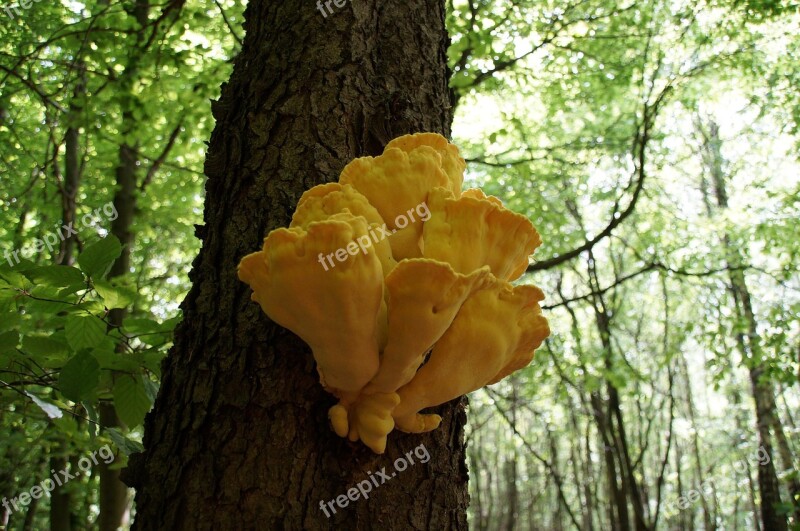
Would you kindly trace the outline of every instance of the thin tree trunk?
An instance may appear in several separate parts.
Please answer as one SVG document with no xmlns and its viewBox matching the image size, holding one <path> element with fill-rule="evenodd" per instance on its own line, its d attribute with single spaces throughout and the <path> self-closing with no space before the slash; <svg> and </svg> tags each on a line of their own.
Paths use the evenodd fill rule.
<svg viewBox="0 0 800 531">
<path fill-rule="evenodd" d="M 108 276 L 109 279 L 120 277 L 130 270 L 131 260 L 131 249 L 134 243 L 132 227 L 135 216 L 137 195 L 136 188 L 136 149 L 124 143 L 119 150 L 119 160 L 116 172 L 117 189 L 113 201 L 114 206 L 118 214 L 111 226 L 111 233 L 119 239 L 122 246 L 122 252 L 112 266 Z M 120 469 L 110 467 L 114 463 L 98 463 L 100 482 L 100 511 L 98 517 L 98 525 L 101 531 L 114 531 L 128 519 L 129 505 L 128 487 L 120 480 Z M 114 405 L 109 402 L 102 402 L 99 407 L 101 425 L 106 428 L 124 427 L 117 415 Z M 109 312 L 108 320 L 110 328 L 120 328 L 127 314 L 127 309 L 114 309 Z M 122 344 L 117 344 L 118 355 L 124 355 L 124 348 Z M 126 111 L 124 119 L 131 120 L 133 115 Z"/>
<path fill-rule="evenodd" d="M 25 516 L 22 529 L 24 531 L 34 531 L 34 526 L 36 514 L 41 498 L 32 498 L 26 510 Z M 42 480 L 39 478 L 34 478 L 34 485 L 38 485 Z"/>
<path fill-rule="evenodd" d="M 259 248 L 268 230 L 287 225 L 301 192 L 316 184 L 335 180 L 346 163 L 354 157 L 379 154 L 390 138 L 416 131 L 432 131 L 448 135 L 452 116 L 447 67 L 444 1 L 357 1 L 325 17 L 310 3 L 297 0 L 274 2 L 252 0 L 246 9 L 246 37 L 232 76 L 212 110 L 217 121 L 206 162 L 207 175 L 205 225 L 197 230 L 204 243 L 190 275 L 194 285 L 183 304 L 184 320 L 176 331 L 175 344 L 163 367 L 162 383 L 154 411 L 146 418 L 145 454 L 131 458 L 128 482 L 137 488 L 137 516 L 133 529 L 327 529 L 333 526 L 348 529 L 465 529 L 468 494 L 463 435 L 465 416 L 462 399 L 437 408 L 444 418 L 441 427 L 426 435 L 391 434 L 384 456 L 334 435 L 326 415 L 335 400 L 321 389 L 308 347 L 295 336 L 270 322 L 250 299 L 249 289 L 236 278 L 238 260 Z M 410 466 L 395 478 L 327 518 L 319 505 L 342 496 L 376 470 L 392 471 L 395 460 L 423 444 L 431 460 Z"/>
<path fill-rule="evenodd" d="M 606 414 L 597 428 L 606 432 L 603 436 L 604 444 L 610 446 L 611 459 L 615 476 L 618 467 L 620 484 L 615 477 L 613 487 L 620 529 L 629 529 L 628 499 L 634 509 L 634 525 L 637 531 L 643 531 L 649 529 L 644 520 L 644 511 L 640 485 L 634 475 L 626 436 L 624 419 L 618 390 L 612 381 L 605 379 L 604 381 L 608 397 L 605 401 Z M 610 318 L 602 295 L 596 295 L 594 302 L 595 321 L 601 340 L 603 357 L 606 371 L 613 372 Z M 590 282 L 594 292 L 599 292 L 594 258 L 589 250 L 588 267 Z M 593 407 L 600 407 L 599 403 Z"/>
<path fill-rule="evenodd" d="M 681 449 L 681 444 L 676 444 L 675 459 L 676 481 L 677 491 L 675 494 L 676 498 L 682 496 L 684 491 L 683 468 L 681 465 L 682 454 Z M 679 524 L 678 528 L 682 531 L 689 529 L 687 522 L 688 515 L 686 509 L 684 509 L 678 501 L 678 499 L 673 500 L 671 505 L 678 508 L 678 520 Z"/>
<path fill-rule="evenodd" d="M 579 500 L 584 500 L 581 504 L 581 529 L 588 531 L 592 528 L 591 519 L 591 495 L 588 486 L 591 480 L 590 476 L 586 473 L 586 467 L 588 459 L 582 459 L 579 452 L 580 446 L 579 439 L 570 445 L 570 459 L 577 489 L 577 496 Z M 573 436 L 579 436 L 581 432 L 576 413 L 577 407 L 574 403 L 570 403 L 569 411 L 571 428 Z"/>
<path fill-rule="evenodd" d="M 697 478 L 697 485 L 704 485 L 706 481 L 699 446 L 699 434 L 700 432 L 696 417 L 696 412 L 689 374 L 688 365 L 684 354 L 682 351 L 678 353 L 679 365 L 684 382 L 686 391 L 686 405 L 687 411 L 692 428 L 691 447 L 694 466 L 694 472 Z M 716 529 L 716 522 L 714 517 L 711 513 L 705 496 L 701 496 L 701 504 L 703 511 L 704 530 L 708 531 Z"/>
<path fill-rule="evenodd" d="M 505 523 L 504 527 L 505 531 L 515 531 L 518 522 L 517 514 L 516 471 L 516 459 L 512 458 L 504 461 L 505 481 L 507 492 L 505 498 Z"/>
<path fill-rule="evenodd" d="M 131 254 L 135 238 L 133 230 L 137 201 L 137 181 L 138 145 L 130 145 L 126 139 L 119 146 L 116 173 L 116 189 L 113 200 L 114 207 L 118 215 L 111 223 L 111 234 L 117 237 L 122 245 L 122 252 L 112 266 L 108 275 L 109 279 L 121 277 L 130 272 L 131 262 Z M 129 521 L 130 501 L 127 486 L 120 480 L 121 470 L 112 467 L 113 463 L 102 462 L 98 464 L 100 481 L 99 502 L 100 508 L 97 523 L 100 531 L 114 531 Z M 128 95 L 132 95 L 132 86 L 139 74 L 141 56 L 145 47 L 150 6 L 149 0 L 136 0 L 133 15 L 137 23 L 136 45 L 131 51 L 121 79 L 121 90 Z M 112 403 L 104 402 L 98 406 L 102 427 L 127 429 L 121 422 Z M 129 102 L 122 109 L 121 129 L 124 138 L 135 130 L 136 124 Z M 108 321 L 111 328 L 121 328 L 128 312 L 123 307 L 109 311 Z M 118 343 L 117 353 L 124 356 L 124 346 Z"/>
<path fill-rule="evenodd" d="M 127 487 L 120 479 L 120 469 L 112 469 L 104 461 L 98 461 L 100 483 L 99 496 L 99 504 L 100 510 L 97 521 L 100 531 L 114 531 L 128 522 L 129 500 Z M 99 414 L 101 425 L 105 427 L 119 427 L 120 423 L 113 405 L 105 402 L 99 405 Z"/>
<path fill-rule="evenodd" d="M 484 531 L 486 527 L 484 514 L 485 510 L 484 504 L 483 483 L 481 479 L 481 472 L 483 469 L 481 462 L 480 456 L 483 446 L 478 440 L 477 433 L 473 432 L 473 437 L 471 441 L 473 448 L 469 453 L 471 486 L 474 490 L 475 494 L 472 507 L 476 522 L 475 523 L 478 531 Z"/>
<path fill-rule="evenodd" d="M 69 531 L 72 529 L 71 500 L 71 496 L 69 492 L 56 484 L 50 495 L 50 531 Z M 57 473 L 65 468 L 67 464 L 67 460 L 61 457 L 49 459 L 49 466 Z"/>
<path fill-rule="evenodd" d="M 564 527 L 563 523 L 564 517 L 564 506 L 559 498 L 554 496 L 556 503 L 556 508 L 552 516 L 553 520 L 552 524 L 550 527 L 551 531 L 563 531 Z M 552 469 L 557 471 L 559 468 L 559 457 L 558 446 L 552 432 L 548 429 L 547 434 L 550 452 L 551 454 L 551 463 Z"/>
<path fill-rule="evenodd" d="M 769 459 L 759 461 L 758 472 L 759 493 L 761 498 L 761 518 L 764 529 L 770 531 L 787 531 L 786 518 L 778 513 L 778 508 L 781 504 L 780 490 L 774 463 L 770 427 L 779 421 L 775 410 L 774 395 L 771 380 L 764 376 L 765 367 L 760 347 L 756 320 L 752 305 L 751 297 L 741 265 L 742 261 L 738 251 L 732 244 L 728 234 L 724 234 L 722 238 L 725 249 L 730 282 L 730 288 L 734 298 L 736 316 L 747 324 L 747 333 L 737 333 L 736 339 L 745 365 L 749 372 L 752 394 L 754 401 L 759 445 Z M 723 210 L 728 208 L 728 198 L 721 151 L 721 141 L 717 124 L 711 121 L 708 128 L 705 145 L 707 166 L 713 183 L 717 206 Z"/>
<path fill-rule="evenodd" d="M 506 506 L 507 512 L 506 531 L 515 531 L 517 524 L 518 502 L 517 479 L 517 456 L 516 447 L 512 446 L 510 458 L 505 463 L 506 471 L 507 501 Z M 512 376 L 509 380 L 512 391 L 512 396 L 509 413 L 512 429 L 516 431 L 517 415 L 517 382 L 516 378 Z"/>
<path fill-rule="evenodd" d="M 757 531 L 769 531 L 769 528 L 763 528 L 762 520 L 758 518 L 759 513 L 755 486 L 756 482 L 753 478 L 752 468 L 749 460 L 745 460 L 746 466 L 746 471 L 749 489 L 748 488 L 749 495 L 749 499 L 755 527 Z"/>
<path fill-rule="evenodd" d="M 82 72 L 74 89 L 67 119 L 69 125 L 65 134 L 65 161 L 63 179 L 56 163 L 55 168 L 61 196 L 62 210 L 61 215 L 64 226 L 75 222 L 77 209 L 77 198 L 81 183 L 80 120 L 82 109 L 80 102 L 85 92 L 84 76 Z M 67 487 L 56 482 L 50 496 L 50 531 L 71 531 L 75 517 L 72 513 L 72 497 Z M 59 265 L 72 265 L 75 260 L 75 253 L 78 243 L 78 235 L 71 234 L 61 242 L 56 262 Z M 50 457 L 48 466 L 57 473 L 66 468 L 68 461 L 63 457 Z M 82 70 L 83 65 L 79 61 L 78 66 Z"/>
<path fill-rule="evenodd" d="M 494 476 L 492 472 L 497 467 L 489 466 L 488 459 L 482 461 L 482 470 L 487 470 L 487 479 L 485 492 L 486 504 L 485 521 L 486 529 L 490 529 L 493 520 L 495 503 L 496 501 L 493 495 L 493 480 Z"/>
<path fill-rule="evenodd" d="M 65 134 L 65 167 L 63 184 L 61 185 L 62 211 L 62 224 L 71 225 L 76 221 L 77 196 L 81 180 L 81 157 L 79 144 L 82 108 L 81 101 L 85 94 L 84 65 L 80 61 L 77 66 L 81 73 L 79 80 L 74 90 L 67 118 L 69 125 Z M 57 263 L 64 265 L 71 265 L 74 261 L 74 252 L 77 246 L 78 238 L 77 234 L 69 234 L 61 243 Z"/>
<path fill-rule="evenodd" d="M 647 531 L 649 528 L 644 518 L 644 511 L 641 488 L 635 476 L 628 446 L 626 435 L 624 419 L 621 408 L 619 393 L 615 385 L 610 381 L 606 381 L 609 397 L 609 417 L 615 421 L 616 429 L 611 428 L 614 437 L 618 459 L 620 463 L 625 486 L 634 511 L 636 531 Z"/>
<path fill-rule="evenodd" d="M 776 439 L 778 450 L 786 479 L 786 485 L 791 499 L 794 506 L 794 516 L 795 522 L 800 523 L 800 478 L 798 480 L 797 469 L 794 465 L 793 454 L 782 425 L 775 410 L 772 428 Z"/>
<path fill-rule="evenodd" d="M 605 403 L 598 392 L 592 392 L 591 401 L 593 414 L 602 446 L 605 465 L 608 509 L 609 527 L 616 530 L 626 531 L 630 530 L 627 502 L 623 491 L 620 486 L 616 460 L 614 454 L 613 439 L 609 434 L 608 418 L 605 412 L 606 408 Z"/>
<path fill-rule="evenodd" d="M 594 514 L 598 514 L 598 518 L 602 515 L 602 511 L 596 511 L 597 501 L 597 489 L 592 490 L 592 486 L 596 484 L 596 478 L 593 471 L 591 444 L 591 424 L 587 420 L 584 433 L 585 477 L 583 487 L 586 506 L 585 515 L 585 525 L 583 531 L 594 531 Z M 602 522 L 598 522 L 599 526 L 602 527 Z"/>
<path fill-rule="evenodd" d="M 73 498 L 68 489 L 61 489 L 55 488 L 50 495 L 50 527 L 51 531 L 69 531 L 79 527 L 79 518 L 75 511 L 75 506 Z M 66 468 L 68 464 L 71 471 L 77 470 L 78 459 L 75 455 L 68 459 L 64 458 L 51 458 L 49 463 L 52 469 L 57 473 Z"/>
</svg>

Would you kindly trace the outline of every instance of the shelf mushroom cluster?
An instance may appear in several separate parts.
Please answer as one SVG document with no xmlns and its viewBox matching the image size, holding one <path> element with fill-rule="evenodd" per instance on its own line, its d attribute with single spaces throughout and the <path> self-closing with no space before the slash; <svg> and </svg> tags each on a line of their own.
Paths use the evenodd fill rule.
<svg viewBox="0 0 800 531">
<path fill-rule="evenodd" d="M 419 412 L 496 382 L 527 365 L 550 330 L 541 312 L 542 290 L 532 285 L 511 285 L 527 270 L 528 258 L 542 242 L 530 220 L 505 208 L 497 198 L 485 195 L 480 189 L 461 190 L 465 163 L 457 148 L 438 134 L 422 133 L 400 137 L 390 142 L 381 156 L 355 159 L 344 168 L 338 183 L 319 185 L 302 194 L 289 227 L 276 229 L 265 238 L 262 250 L 242 258 L 238 277 L 253 289 L 252 297 L 272 320 L 296 334 L 312 348 L 322 386 L 340 401 L 328 411 L 332 426 L 337 435 L 361 441 L 378 454 L 385 452 L 387 436 L 394 428 L 419 434 L 439 427 L 441 416 Z"/>
</svg>

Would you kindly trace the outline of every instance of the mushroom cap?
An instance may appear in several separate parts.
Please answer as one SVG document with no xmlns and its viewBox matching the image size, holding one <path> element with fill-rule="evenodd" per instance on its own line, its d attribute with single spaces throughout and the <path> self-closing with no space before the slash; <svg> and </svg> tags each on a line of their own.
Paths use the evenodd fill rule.
<svg viewBox="0 0 800 531">
<path fill-rule="evenodd" d="M 423 228 L 423 256 L 450 263 L 457 272 L 467 274 L 487 264 L 495 276 L 502 280 L 515 280 L 523 274 L 528 266 L 528 258 L 541 243 L 539 234 L 528 219 L 503 207 L 499 200 L 469 190 L 457 199 L 446 189 L 438 188 L 431 191 L 428 197 L 428 203 L 431 214 Z"/>
<path fill-rule="evenodd" d="M 342 171 L 339 182 L 351 185 L 368 199 L 379 213 L 391 233 L 389 240 L 394 258 L 398 261 L 402 259 L 420 257 L 422 253 L 419 244 L 422 233 L 423 220 L 418 218 L 423 214 L 418 211 L 419 207 L 426 203 L 429 191 L 437 186 L 446 187 L 450 185 L 449 178 L 442 168 L 442 157 L 433 147 L 422 145 L 407 152 L 397 148 L 388 148 L 379 157 L 364 157 L 353 160 Z M 408 223 L 401 227 L 402 220 Z"/>
<path fill-rule="evenodd" d="M 420 368 L 412 380 L 398 391 L 401 400 L 393 414 L 397 427 L 403 431 L 412 432 L 428 431 L 432 425 L 438 425 L 438 416 L 420 415 L 419 410 L 441 404 L 482 387 L 529 363 L 535 350 L 549 334 L 548 322 L 541 314 L 539 303 L 544 298 L 541 290 L 534 286 L 524 285 L 513 287 L 508 283 L 496 279 L 491 286 L 474 292 L 467 298 L 451 325 L 434 347 L 427 363 Z"/>
<path fill-rule="evenodd" d="M 298 203 L 289 227 L 307 227 L 310 222 L 326 220 L 331 216 L 347 210 L 355 216 L 363 216 L 369 224 L 382 225 L 384 222 L 378 211 L 372 206 L 367 198 L 350 185 L 335 183 L 327 183 L 312 188 L 303 193 Z"/>
<path fill-rule="evenodd" d="M 305 228 L 312 222 L 325 220 L 336 214 L 348 212 L 355 216 L 363 216 L 369 224 L 369 232 L 358 243 L 362 247 L 373 246 L 383 268 L 384 277 L 398 264 L 392 255 L 390 244 L 377 229 L 385 224 L 378 212 L 363 195 L 350 185 L 344 185 L 337 183 L 328 183 L 316 186 L 308 190 L 301 196 L 289 227 L 300 227 Z"/>
<path fill-rule="evenodd" d="M 260 304 L 263 310 L 272 320 L 295 333 L 311 347 L 324 387 L 338 396 L 353 396 L 377 373 L 379 361 L 378 348 L 378 315 L 383 299 L 383 275 L 380 263 L 372 246 L 365 254 L 359 250 L 326 270 L 319 259 L 348 247 L 348 243 L 368 232 L 365 218 L 344 212 L 323 221 L 313 222 L 306 228 L 275 229 L 265 239 L 262 251 L 243 257 L 238 270 L 239 278 L 253 288 L 252 299 Z"/>
<path fill-rule="evenodd" d="M 473 291 L 486 286 L 491 276 L 487 266 L 467 275 L 456 273 L 449 264 L 427 259 L 408 259 L 400 262 L 386 279 L 386 291 L 388 311 L 388 342 L 382 353 L 379 371 L 364 392 L 393 392 L 410 381 L 424 360 L 424 356 L 451 324 L 462 304 Z"/>
<path fill-rule="evenodd" d="M 434 133 L 417 133 L 413 134 L 401 136 L 391 141 L 387 144 L 386 149 L 393 148 L 397 148 L 409 153 L 419 146 L 428 146 L 434 149 L 440 154 L 442 162 L 442 167 L 449 179 L 449 185 L 447 188 L 457 197 L 460 195 L 466 166 L 465 160 L 460 156 L 458 147 L 450 143 L 444 136 Z"/>
<path fill-rule="evenodd" d="M 504 207 L 504 206 L 501 200 L 495 196 L 489 195 L 488 196 L 479 188 L 471 188 L 462 192 L 461 196 L 465 197 L 469 197 L 480 200 L 487 200 L 495 204 L 500 207 Z"/>
</svg>

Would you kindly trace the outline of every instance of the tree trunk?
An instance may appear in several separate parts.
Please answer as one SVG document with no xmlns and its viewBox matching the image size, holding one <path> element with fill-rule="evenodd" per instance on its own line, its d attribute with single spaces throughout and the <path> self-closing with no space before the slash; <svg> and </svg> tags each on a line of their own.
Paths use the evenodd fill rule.
<svg viewBox="0 0 800 531">
<path fill-rule="evenodd" d="M 50 531 L 71 531 L 72 527 L 71 501 L 71 497 L 70 493 L 56 484 L 50 496 L 50 512 L 49 516 L 50 522 Z M 63 456 L 49 459 L 50 468 L 57 473 L 65 468 L 67 464 L 67 460 Z"/>
<path fill-rule="evenodd" d="M 26 510 L 25 517 L 23 522 L 22 531 L 34 531 L 34 525 L 36 514 L 41 498 L 32 498 Z M 42 479 L 36 478 L 34 481 L 34 485 L 38 485 Z"/>
<path fill-rule="evenodd" d="M 742 259 L 738 249 L 732 244 L 728 233 L 722 236 L 730 282 L 729 286 L 734 299 L 734 308 L 737 318 L 746 324 L 746 333 L 737 333 L 736 339 L 743 361 L 749 372 L 754 403 L 759 445 L 768 459 L 758 461 L 758 481 L 761 500 L 761 519 L 765 531 L 787 531 L 786 518 L 777 512 L 781 502 L 780 489 L 774 463 L 770 427 L 779 422 L 775 405 L 772 383 L 768 376 L 764 376 L 765 366 L 761 350 L 756 320 L 751 297 L 744 273 L 741 268 Z M 707 132 L 705 146 L 706 164 L 712 180 L 717 206 L 723 210 L 728 208 L 728 200 L 721 148 L 721 141 L 717 124 L 711 121 Z"/>
<path fill-rule="evenodd" d="M 597 392 L 593 393 L 592 403 L 598 430 L 606 447 L 606 460 L 616 512 L 617 524 L 621 530 L 630 529 L 631 525 L 629 518 L 628 500 L 633 508 L 634 528 L 638 531 L 648 530 L 648 526 L 644 520 L 644 511 L 640 485 L 635 476 L 630 456 L 618 389 L 610 379 L 604 378 L 607 395 L 605 400 L 601 399 Z M 602 295 L 597 295 L 593 297 L 595 321 L 601 341 L 604 366 L 609 373 L 613 372 L 611 319 Z M 599 293 L 599 286 L 593 253 L 589 251 L 587 266 L 591 288 Z"/>
<path fill-rule="evenodd" d="M 65 160 L 63 180 L 58 169 L 58 164 L 54 165 L 56 172 L 56 179 L 59 184 L 62 207 L 61 215 L 63 224 L 68 225 L 76 221 L 77 199 L 81 182 L 80 119 L 82 113 L 81 100 L 85 94 L 85 83 L 83 71 L 83 64 L 79 63 L 81 75 L 76 85 L 70 105 L 70 112 L 67 118 L 69 126 L 65 134 Z M 49 518 L 51 531 L 72 531 L 74 516 L 72 495 L 67 487 L 56 482 L 50 496 Z M 71 234 L 61 242 L 56 264 L 68 266 L 75 262 L 75 251 L 78 244 L 78 235 Z M 50 469 L 57 472 L 65 469 L 68 461 L 63 457 L 50 457 L 49 462 Z M 64 440 L 59 432 L 57 438 Z"/>
<path fill-rule="evenodd" d="M 517 528 L 518 522 L 517 461 L 517 456 L 516 447 L 512 447 L 510 451 L 511 455 L 504 463 L 506 475 L 505 480 L 507 488 L 506 502 L 507 516 L 505 528 L 506 531 L 513 531 Z M 512 430 L 516 431 L 517 417 L 517 380 L 512 376 L 509 380 L 512 390 L 511 404 L 509 410 Z"/>
<path fill-rule="evenodd" d="M 446 59 L 447 42 L 444 1 L 414 0 L 410 2 L 367 0 L 352 3 L 324 15 L 308 2 L 252 0 L 246 9 L 246 38 L 231 79 L 212 108 L 217 122 L 208 150 L 205 225 L 197 229 L 203 245 L 190 277 L 194 284 L 182 306 L 185 318 L 176 331 L 175 345 L 164 364 L 162 383 L 155 407 L 146 420 L 145 453 L 131 459 L 127 482 L 137 488 L 137 516 L 133 529 L 356 529 L 466 529 L 467 483 L 463 429 L 466 417 L 461 399 L 437 408 L 445 420 L 437 430 L 425 435 L 391 434 L 385 455 L 376 455 L 364 446 L 335 436 L 326 416 L 335 399 L 321 389 L 309 348 L 292 334 L 270 322 L 250 299 L 250 290 L 237 279 L 236 266 L 243 256 L 259 249 L 264 236 L 273 228 L 287 225 L 299 196 L 312 185 L 336 180 L 343 166 L 354 157 L 379 154 L 389 139 L 418 130 L 448 134 L 452 118 Z M 427 463 L 418 462 L 345 508 L 334 505 L 329 519 L 319 505 L 342 496 L 377 470 L 394 471 L 394 461 L 422 444 L 431 457 Z"/>
<path fill-rule="evenodd" d="M 110 232 L 122 243 L 122 252 L 110 269 L 108 279 L 122 277 L 131 270 L 131 250 L 134 244 L 134 234 L 132 229 L 137 209 L 137 189 L 138 145 L 131 145 L 126 139 L 119 144 L 117 166 L 115 172 L 116 189 L 112 203 L 118 215 L 112 222 Z M 127 486 L 120 479 L 121 471 L 102 461 L 98 466 L 100 479 L 99 500 L 100 511 L 97 520 L 99 531 L 114 531 L 129 521 L 130 503 Z M 150 0 L 137 0 L 132 14 L 137 23 L 136 46 L 130 52 L 121 80 L 121 90 L 126 96 L 122 109 L 120 129 L 124 138 L 135 130 L 136 124 L 132 108 L 133 92 L 132 88 L 140 73 L 139 69 L 141 56 L 145 53 Z M 103 427 L 127 429 L 121 422 L 112 402 L 102 402 L 99 407 L 100 420 Z M 120 308 L 109 311 L 108 321 L 110 328 L 120 329 L 127 314 L 127 309 Z M 116 352 L 121 356 L 125 355 L 124 345 L 117 343 Z"/>
<path fill-rule="evenodd" d="M 77 198 L 81 180 L 81 156 L 79 143 L 80 137 L 81 116 L 83 111 L 81 101 L 85 94 L 85 81 L 84 66 L 82 62 L 78 62 L 78 67 L 81 71 L 81 75 L 75 87 L 70 105 L 70 111 L 67 117 L 69 126 L 65 134 L 65 168 L 63 184 L 60 182 L 62 202 L 62 223 L 67 226 L 74 223 L 76 218 Z M 78 242 L 78 236 L 70 233 L 61 243 L 57 263 L 63 265 L 71 265 L 74 261 L 74 252 Z"/>
<path fill-rule="evenodd" d="M 773 407 L 776 409 L 772 428 L 776 439 L 778 450 L 783 468 L 783 474 L 786 478 L 786 484 L 790 495 L 790 499 L 794 507 L 793 512 L 794 518 L 796 523 L 800 524 L 800 479 L 797 474 L 797 469 L 794 465 L 794 460 L 791 448 L 786 436 L 781 422 L 777 415 L 777 407 L 773 402 Z"/>
<path fill-rule="evenodd" d="M 683 352 L 678 352 L 678 362 L 686 392 L 686 411 L 693 429 L 690 442 L 694 468 L 694 472 L 696 476 L 697 485 L 701 486 L 706 484 L 706 479 L 701 456 L 699 439 L 700 427 L 696 418 L 696 409 L 694 403 L 693 393 L 691 387 L 692 383 L 686 358 Z M 703 513 L 704 530 L 709 531 L 716 530 L 716 521 L 709 508 L 709 504 L 704 494 L 700 499 Z M 712 484 L 712 490 L 717 487 Z"/>
<path fill-rule="evenodd" d="M 137 204 L 136 179 L 136 148 L 123 143 L 119 149 L 119 159 L 116 171 L 116 190 L 113 204 L 118 214 L 111 226 L 111 234 L 117 237 L 122 245 L 122 252 L 110 269 L 108 279 L 122 276 L 130 270 L 131 248 L 134 243 L 134 235 L 132 229 Z M 112 468 L 113 464 L 103 462 L 98 463 L 100 481 L 99 498 L 100 509 L 97 521 L 100 531 L 114 531 L 128 519 L 129 509 L 128 487 L 120 480 L 120 469 Z M 114 406 L 111 402 L 102 402 L 99 407 L 101 425 L 105 428 L 113 428 L 122 427 Z M 111 328 L 121 328 L 127 313 L 126 309 L 119 308 L 109 311 L 108 321 Z M 121 356 L 125 355 L 124 345 L 118 342 L 116 352 Z M 129 111 L 123 114 L 123 121 L 130 123 L 133 118 Z"/>
</svg>

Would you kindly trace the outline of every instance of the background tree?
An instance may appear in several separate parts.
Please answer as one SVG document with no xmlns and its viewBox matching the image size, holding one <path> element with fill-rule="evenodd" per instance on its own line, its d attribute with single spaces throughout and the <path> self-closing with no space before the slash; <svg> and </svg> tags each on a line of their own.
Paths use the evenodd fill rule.
<svg viewBox="0 0 800 531">
<path fill-rule="evenodd" d="M 210 121 L 207 99 L 226 76 L 223 50 L 236 44 L 224 20 L 206 26 L 202 38 L 188 25 L 174 26 L 179 18 L 191 19 L 195 27 L 212 19 L 201 3 L 154 6 L 141 2 L 136 7 L 99 1 L 75 11 L 56 4 L 41 4 L 0 19 L 0 113 L 1 207 L 3 251 L 19 251 L 4 260 L 0 280 L 0 377 L 3 435 L 0 456 L 3 495 L 12 500 L 66 465 L 75 471 L 80 458 L 116 437 L 117 457 L 109 467 L 102 462 L 89 477 L 79 477 L 19 511 L 0 510 L 0 524 L 15 528 L 85 529 L 93 522 L 102 530 L 126 526 L 127 487 L 116 478 L 127 459 L 125 453 L 137 449 L 143 419 L 156 393 L 160 359 L 170 343 L 175 314 L 162 304 L 181 295 L 187 282 L 179 280 L 185 259 L 165 262 L 166 252 L 188 257 L 195 247 L 191 227 L 179 223 L 201 203 L 196 194 L 199 139 L 180 136 L 186 129 L 201 133 Z M 95 429 L 110 416 L 122 416 L 131 432 Z M 115 167 L 126 167 L 118 193 Z M 35 241 L 45 237 L 53 239 L 49 247 L 36 247 Z M 123 249 L 113 238 L 97 241 L 113 232 L 126 244 Z M 129 201 L 131 188 L 141 197 L 137 207 Z M 163 108 L 175 109 L 176 115 L 164 116 Z M 13 450 L 12 444 L 29 448 L 22 452 Z M 72 223 L 77 233 L 61 228 Z M 212 49 L 216 59 L 203 60 Z"/>
</svg>

